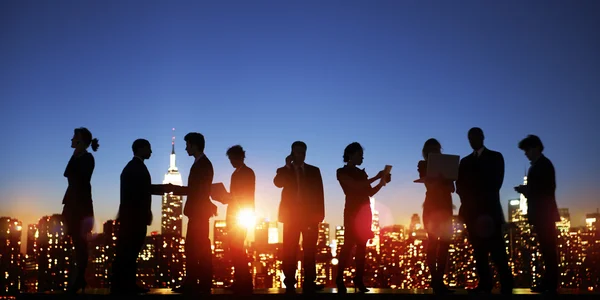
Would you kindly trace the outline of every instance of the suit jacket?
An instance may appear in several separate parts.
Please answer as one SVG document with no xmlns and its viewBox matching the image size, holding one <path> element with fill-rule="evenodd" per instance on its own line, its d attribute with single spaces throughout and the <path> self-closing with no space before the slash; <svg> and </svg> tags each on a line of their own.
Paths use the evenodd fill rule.
<svg viewBox="0 0 600 300">
<path fill-rule="evenodd" d="M 95 165 L 95 161 L 93 155 L 87 152 L 78 156 L 72 156 L 65 170 L 64 175 L 68 181 L 68 186 L 62 202 L 64 205 L 63 212 L 63 216 L 71 220 L 79 220 L 85 217 L 89 217 L 94 215 L 93 210 L 91 184 L 91 179 Z"/>
<path fill-rule="evenodd" d="M 145 164 L 140 158 L 134 157 L 124 168 L 120 177 L 120 195 L 119 220 L 122 226 L 130 225 L 144 227 L 150 223 L 151 201 L 152 194 L 160 194 L 164 192 L 161 185 L 152 185 L 151 180 L 151 176 Z"/>
<path fill-rule="evenodd" d="M 501 153 L 484 148 L 479 158 L 473 153 L 461 159 L 459 167 L 459 174 L 456 183 L 456 189 L 461 201 L 461 206 L 459 210 L 459 215 L 467 222 L 474 220 L 481 215 L 487 215 L 493 218 L 496 223 L 500 224 L 505 222 L 503 211 L 500 202 L 500 198 L 499 191 L 502 186 L 504 177 L 504 160 Z"/>
<path fill-rule="evenodd" d="M 205 154 L 191 166 L 188 180 L 187 193 L 187 197 L 184 209 L 184 214 L 189 218 L 209 219 L 216 214 L 217 207 L 211 201 L 210 196 L 214 173 L 212 164 Z"/>
<path fill-rule="evenodd" d="M 239 211 L 243 209 L 250 209 L 254 212 L 255 204 L 255 174 L 253 170 L 245 165 L 244 165 L 232 173 L 230 187 L 230 193 L 233 197 L 232 201 L 228 203 L 226 220 L 235 220 Z"/>
<path fill-rule="evenodd" d="M 527 199 L 528 209 L 528 218 L 530 223 L 534 225 L 558 222 L 560 218 L 555 196 L 556 183 L 555 178 L 555 170 L 551 161 L 543 155 L 536 162 L 532 163 L 527 176 L 527 192 L 525 195 Z"/>
<path fill-rule="evenodd" d="M 297 178 L 295 169 L 284 166 L 278 169 L 274 181 L 275 186 L 283 188 L 282 193 L 278 216 L 279 222 L 286 223 L 295 223 L 299 222 L 307 224 L 312 224 L 321 222 L 324 218 L 324 195 L 322 178 L 319 168 L 305 163 L 303 175 L 299 178 Z"/>
</svg>

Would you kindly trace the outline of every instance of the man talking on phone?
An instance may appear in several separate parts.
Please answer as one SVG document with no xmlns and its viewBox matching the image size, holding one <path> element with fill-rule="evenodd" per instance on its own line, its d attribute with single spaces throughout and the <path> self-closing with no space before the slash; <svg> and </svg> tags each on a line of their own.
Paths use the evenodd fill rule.
<svg viewBox="0 0 600 300">
<path fill-rule="evenodd" d="M 296 257 L 300 236 L 302 234 L 302 246 L 304 254 L 303 264 L 304 268 L 304 281 L 302 285 L 303 293 L 310 293 L 321 290 L 323 286 L 316 284 L 316 247 L 318 235 L 318 224 L 324 220 L 324 195 L 322 178 L 319 168 L 305 163 L 307 145 L 301 141 L 295 141 L 291 147 L 291 153 L 285 160 L 285 166 L 278 169 L 274 181 L 275 186 L 282 188 L 282 195 L 279 210 L 278 222 L 283 223 L 283 262 L 284 282 L 287 293 L 295 293 L 296 280 L 295 276 L 297 263 Z"/>
</svg>

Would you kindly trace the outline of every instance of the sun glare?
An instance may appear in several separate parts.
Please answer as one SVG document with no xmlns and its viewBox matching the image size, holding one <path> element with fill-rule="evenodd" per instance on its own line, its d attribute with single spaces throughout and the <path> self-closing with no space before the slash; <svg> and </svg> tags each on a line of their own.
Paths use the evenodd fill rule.
<svg viewBox="0 0 600 300">
<path fill-rule="evenodd" d="M 253 211 L 248 209 L 241 210 L 238 214 L 237 218 L 238 224 L 247 229 L 253 228 L 256 223 L 256 218 Z"/>
</svg>

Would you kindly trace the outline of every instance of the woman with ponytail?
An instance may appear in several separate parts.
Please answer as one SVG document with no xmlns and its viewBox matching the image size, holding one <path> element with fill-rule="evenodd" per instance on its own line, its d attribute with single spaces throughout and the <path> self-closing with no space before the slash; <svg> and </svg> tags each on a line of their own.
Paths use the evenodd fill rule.
<svg viewBox="0 0 600 300">
<path fill-rule="evenodd" d="M 80 288 L 83 292 L 87 284 L 85 278 L 85 272 L 87 267 L 88 257 L 88 235 L 90 234 L 94 224 L 94 216 L 92 200 L 91 183 L 91 178 L 95 165 L 94 156 L 86 150 L 91 146 L 93 151 L 97 151 L 99 146 L 98 139 L 92 137 L 92 133 L 87 129 L 82 127 L 74 130 L 74 134 L 71 140 L 71 148 L 75 148 L 64 173 L 68 181 L 68 187 L 62 202 L 63 206 L 62 216 L 66 227 L 66 233 L 71 237 L 75 252 L 75 263 L 77 267 L 76 272 L 69 272 L 75 275 L 70 281 L 67 292 L 75 294 Z"/>
</svg>

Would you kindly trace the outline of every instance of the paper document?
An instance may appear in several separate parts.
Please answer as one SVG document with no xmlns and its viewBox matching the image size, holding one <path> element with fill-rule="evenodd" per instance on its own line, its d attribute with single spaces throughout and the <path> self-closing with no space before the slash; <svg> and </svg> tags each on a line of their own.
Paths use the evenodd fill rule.
<svg viewBox="0 0 600 300">
<path fill-rule="evenodd" d="M 432 154 L 434 153 L 428 155 L 427 168 L 427 177 L 435 177 L 440 174 L 447 179 L 453 180 L 457 180 L 458 176 L 458 172 L 460 160 L 460 156 L 456 155 L 440 154 Z"/>
<path fill-rule="evenodd" d="M 223 201 L 225 197 L 228 193 L 223 183 L 219 182 L 220 183 L 213 183 L 211 186 L 211 198 L 214 200 L 221 202 Z"/>
</svg>

